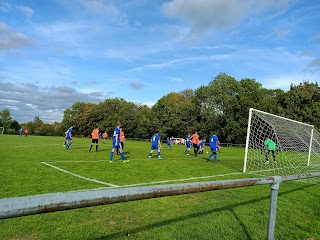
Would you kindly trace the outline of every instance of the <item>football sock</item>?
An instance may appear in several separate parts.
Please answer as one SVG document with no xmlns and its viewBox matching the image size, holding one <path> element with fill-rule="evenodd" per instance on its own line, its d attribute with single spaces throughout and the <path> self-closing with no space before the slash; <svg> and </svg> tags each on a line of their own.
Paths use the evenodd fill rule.
<svg viewBox="0 0 320 240">
<path fill-rule="evenodd" d="M 110 161 L 112 161 L 114 153 L 115 152 L 111 152 L 110 155 Z"/>
<path fill-rule="evenodd" d="M 122 159 L 122 160 L 126 160 L 124 154 L 122 153 L 120 153 L 120 155 Z"/>
</svg>

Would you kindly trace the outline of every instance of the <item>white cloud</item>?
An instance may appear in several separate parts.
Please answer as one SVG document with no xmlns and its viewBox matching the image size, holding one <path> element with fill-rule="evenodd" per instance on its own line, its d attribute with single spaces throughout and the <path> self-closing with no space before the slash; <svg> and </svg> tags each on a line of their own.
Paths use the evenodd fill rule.
<svg viewBox="0 0 320 240">
<path fill-rule="evenodd" d="M 29 17 L 31 17 L 34 13 L 33 9 L 27 6 L 20 5 L 16 5 L 16 9 L 18 10 L 26 16 Z"/>
<path fill-rule="evenodd" d="M 171 80 L 174 82 L 182 82 L 184 81 L 180 78 L 176 77 L 171 77 Z"/>
<path fill-rule="evenodd" d="M 5 2 L 2 2 L 1 0 L 0 5 L 0 11 L 4 12 L 8 12 L 11 8 L 11 5 L 9 3 Z"/>
<path fill-rule="evenodd" d="M 247 17 L 253 14 L 256 14 L 264 10 L 273 9 L 276 11 L 280 11 L 286 8 L 289 0 L 282 0 L 278 1 L 274 0 L 262 0 L 258 1 L 254 0 L 232 0 L 228 1 L 224 0 L 198 0 L 194 1 L 176 0 L 163 4 L 163 12 L 168 16 L 181 19 L 182 20 L 190 25 L 190 34 L 194 34 L 196 35 L 206 33 L 213 29 L 227 29 L 236 26 Z"/>
<path fill-rule="evenodd" d="M 38 106 L 37 105 L 29 104 L 25 104 L 26 106 L 32 109 L 36 109 Z"/>
<path fill-rule="evenodd" d="M 35 46 L 36 42 L 33 39 L 22 33 L 14 31 L 13 29 L 9 28 L 9 26 L 2 22 L 0 22 L 0 50 L 7 50 L 20 48 L 31 47 Z"/>
<path fill-rule="evenodd" d="M 316 58 L 318 59 L 313 59 L 306 67 L 303 72 L 307 72 L 312 73 L 319 71 L 320 71 L 320 58 Z"/>
<path fill-rule="evenodd" d="M 84 22 L 85 21 L 64 21 L 62 22 L 56 22 L 48 24 L 44 24 L 35 26 L 35 30 L 48 41 L 51 42 L 57 42 L 66 43 L 68 47 L 68 45 L 77 45 L 82 38 L 83 40 L 83 35 L 85 32 L 88 33 L 90 29 L 90 25 L 89 24 Z"/>
<path fill-rule="evenodd" d="M 137 67 L 131 68 L 133 69 L 128 70 L 128 72 L 141 71 L 148 69 L 162 69 L 175 67 L 179 66 L 183 66 L 186 64 L 192 64 L 199 63 L 205 61 L 209 61 L 216 60 L 220 59 L 220 60 L 224 59 L 229 58 L 234 55 L 232 54 L 234 53 L 229 53 L 225 54 L 221 54 L 205 55 L 206 54 L 196 56 L 181 58 L 174 59 L 162 62 L 157 63 L 147 64 L 143 66 Z"/>
<path fill-rule="evenodd" d="M 113 3 L 100 0 L 81 0 L 80 2 L 83 7 L 88 10 L 96 14 L 101 14 L 102 16 L 106 16 L 110 19 L 109 20 L 118 25 L 122 26 L 126 26 L 128 25 L 127 16 L 116 7 Z"/>
<path fill-rule="evenodd" d="M 61 122 L 64 110 L 71 107 L 74 102 L 84 102 L 97 103 L 101 102 L 104 98 L 103 94 L 88 94 L 82 93 L 75 89 L 63 86 L 59 86 L 50 88 L 41 88 L 34 84 L 20 84 L 4 82 L 0 82 L 0 93 L 1 97 L 0 102 L 0 109 L 9 108 L 10 106 L 12 118 L 21 123 L 25 122 L 32 121 L 34 116 L 39 116 L 42 121 L 50 123 L 56 121 Z"/>
<path fill-rule="evenodd" d="M 13 11 L 17 11 L 21 13 L 27 17 L 31 17 L 34 13 L 34 11 L 31 7 L 23 5 L 19 5 L 13 4 L 7 2 L 1 1 L 0 4 L 0 11 L 8 13 L 8 12 Z"/>
<path fill-rule="evenodd" d="M 134 89 L 138 90 L 144 87 L 145 85 L 139 82 L 132 82 L 131 84 L 130 82 L 130 87 Z"/>
</svg>

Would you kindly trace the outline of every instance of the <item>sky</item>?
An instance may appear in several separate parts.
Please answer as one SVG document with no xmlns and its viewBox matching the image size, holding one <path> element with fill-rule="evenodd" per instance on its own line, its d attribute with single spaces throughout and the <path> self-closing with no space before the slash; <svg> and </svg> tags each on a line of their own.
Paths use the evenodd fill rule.
<svg viewBox="0 0 320 240">
<path fill-rule="evenodd" d="M 304 81 L 318 83 L 320 74 L 320 1 L 308 0 L 45 0 L 0 0 L 0 111 L 6 109 L 10 110 L 11 117 L 21 123 L 32 122 L 37 115 L 44 123 L 62 122 L 63 112 L 77 102 L 98 103 L 110 98 L 121 98 L 134 103 L 152 106 L 162 97 L 172 92 L 178 92 L 188 89 L 196 89 L 209 83 L 218 73 L 225 73 L 239 81 L 245 78 L 251 78 L 262 84 L 263 88 L 289 90 L 291 84 L 298 84 Z"/>
</svg>

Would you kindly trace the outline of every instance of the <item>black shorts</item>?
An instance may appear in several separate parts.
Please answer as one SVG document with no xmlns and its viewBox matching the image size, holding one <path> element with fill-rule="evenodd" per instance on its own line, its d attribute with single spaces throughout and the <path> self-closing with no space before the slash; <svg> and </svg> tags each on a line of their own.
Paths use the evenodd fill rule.
<svg viewBox="0 0 320 240">
<path fill-rule="evenodd" d="M 98 139 L 92 139 L 92 143 L 94 143 L 98 144 Z"/>
</svg>

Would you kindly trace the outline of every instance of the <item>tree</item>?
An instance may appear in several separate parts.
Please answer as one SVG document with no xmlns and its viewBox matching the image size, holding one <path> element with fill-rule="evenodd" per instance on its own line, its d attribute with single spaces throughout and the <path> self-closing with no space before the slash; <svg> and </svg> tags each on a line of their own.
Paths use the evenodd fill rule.
<svg viewBox="0 0 320 240">
<path fill-rule="evenodd" d="M 138 107 L 136 104 L 127 101 L 121 98 L 117 98 L 113 99 L 107 99 L 103 102 L 98 104 L 98 110 L 100 114 L 101 123 L 101 127 L 107 130 L 109 135 L 112 134 L 118 120 L 120 120 L 122 126 L 127 138 L 134 137 L 136 136 L 134 134 L 138 126 Z"/>
<path fill-rule="evenodd" d="M 41 117 L 37 116 L 35 117 L 33 122 L 37 124 L 43 124 L 43 121 L 39 118 Z"/>
<path fill-rule="evenodd" d="M 149 139 L 158 129 L 158 122 L 155 116 L 152 112 L 151 108 L 150 108 L 146 105 L 140 105 L 142 106 L 138 106 L 137 113 L 137 128 L 134 130 L 133 137 L 138 137 L 144 139 Z"/>
<path fill-rule="evenodd" d="M 1 111 L 0 116 L 0 124 L 1 124 L 0 126 L 3 126 L 5 130 L 5 133 L 9 133 L 8 132 L 10 128 L 10 126 L 12 122 L 12 118 L 10 112 L 10 110 L 6 108 L 5 109 Z"/>
<path fill-rule="evenodd" d="M 318 129 L 320 129 L 320 125 L 319 121 L 320 115 L 320 89 L 317 83 L 310 83 L 307 81 L 302 81 L 304 82 L 297 85 L 291 85 L 290 90 L 283 94 L 281 99 L 279 100 L 283 110 L 285 117 L 296 120 L 302 122 L 314 125 Z"/>
<path fill-rule="evenodd" d="M 19 130 L 21 127 L 19 123 L 15 120 L 13 120 L 10 125 L 10 129 L 14 131 L 13 132 L 17 134 Z"/>
<path fill-rule="evenodd" d="M 179 94 L 183 96 L 184 97 L 191 99 L 194 97 L 195 93 L 195 91 L 191 89 L 186 89 L 184 90 L 179 92 Z"/>
<path fill-rule="evenodd" d="M 64 112 L 63 120 L 62 121 L 62 125 L 63 129 L 66 129 L 64 131 L 70 127 L 70 126 L 74 126 L 73 133 L 74 135 L 79 134 L 84 134 L 89 133 L 86 131 L 89 131 L 85 125 L 87 124 L 87 120 L 88 108 L 89 107 L 94 104 L 87 104 L 83 102 L 75 102 L 70 109 L 66 109 Z"/>
<path fill-rule="evenodd" d="M 197 112 L 196 111 L 197 116 L 198 130 L 200 136 L 208 139 L 212 131 L 216 131 L 221 129 L 221 118 L 223 115 L 218 108 L 217 105 L 214 93 L 214 88 L 211 86 L 200 86 L 195 92 L 195 96 L 193 100 L 196 106 Z"/>
<path fill-rule="evenodd" d="M 237 143 L 244 143 L 247 129 L 247 124 L 249 108 L 255 108 L 263 110 L 279 110 L 279 104 L 276 104 L 277 99 L 275 93 L 280 93 L 282 92 L 273 90 L 269 91 L 263 88 L 261 84 L 252 79 L 246 78 L 239 81 L 232 77 L 224 73 L 220 73 L 213 80 L 209 82 L 208 86 L 203 86 L 196 90 L 195 101 L 200 110 L 199 115 L 200 128 L 207 134 L 214 130 L 218 132 L 219 138 L 223 141 Z"/>
<path fill-rule="evenodd" d="M 240 126 L 238 122 L 238 117 L 237 115 L 240 108 L 239 103 L 239 97 L 240 85 L 238 81 L 234 78 L 224 73 L 220 73 L 207 85 L 211 87 L 213 102 L 211 105 L 214 105 L 215 110 L 219 115 L 219 122 L 217 131 L 222 140 L 229 142 L 235 142 L 244 141 L 245 139 L 242 140 L 243 136 L 239 132 Z"/>
<path fill-rule="evenodd" d="M 197 128 L 197 123 L 196 116 L 195 112 L 196 108 L 193 102 L 188 98 L 177 93 L 172 92 L 158 100 L 158 101 L 152 108 L 151 107 L 154 119 L 156 119 L 159 130 L 159 134 L 167 136 L 185 136 L 190 131 Z"/>
</svg>

